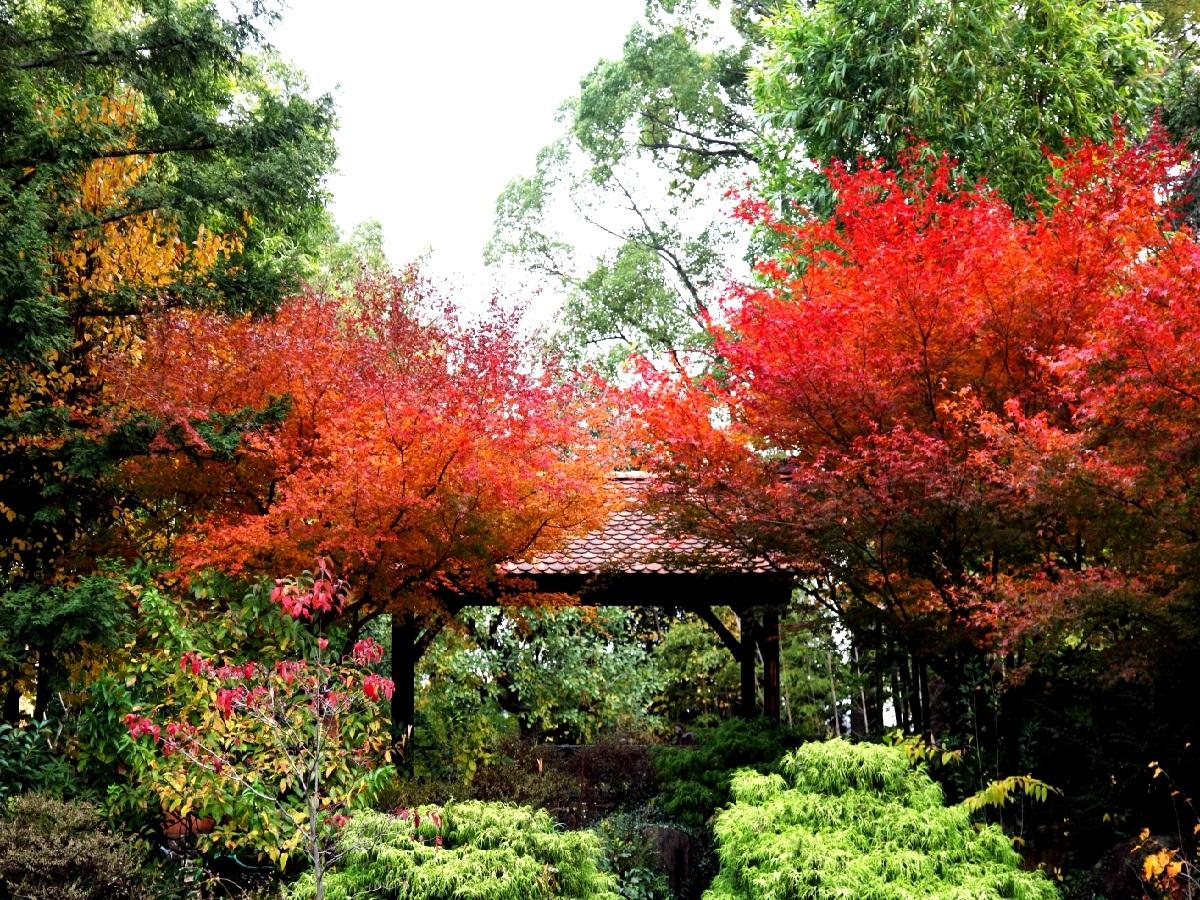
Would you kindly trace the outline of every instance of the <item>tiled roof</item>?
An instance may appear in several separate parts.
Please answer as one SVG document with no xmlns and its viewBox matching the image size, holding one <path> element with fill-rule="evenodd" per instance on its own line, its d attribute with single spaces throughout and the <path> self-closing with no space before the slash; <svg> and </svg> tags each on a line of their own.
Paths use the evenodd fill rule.
<svg viewBox="0 0 1200 900">
<path fill-rule="evenodd" d="M 626 494 L 626 500 L 603 527 L 575 540 L 559 551 L 504 564 L 506 574 L 519 575 L 559 574 L 563 575 L 630 574 L 695 574 L 707 572 L 744 572 L 765 573 L 773 571 L 766 559 L 748 557 L 738 551 L 692 535 L 672 533 L 644 507 L 644 488 L 651 476 L 641 472 L 622 472 L 614 475 L 611 481 L 613 488 Z"/>
</svg>

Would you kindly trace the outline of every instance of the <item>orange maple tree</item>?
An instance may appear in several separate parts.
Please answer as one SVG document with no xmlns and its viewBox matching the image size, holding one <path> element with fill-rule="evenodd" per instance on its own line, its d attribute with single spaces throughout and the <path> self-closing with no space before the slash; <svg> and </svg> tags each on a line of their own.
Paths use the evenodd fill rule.
<svg viewBox="0 0 1200 900">
<path fill-rule="evenodd" d="M 479 323 L 463 323 L 451 306 L 430 299 L 427 285 L 413 272 L 361 283 L 348 306 L 314 296 L 293 298 L 269 319 L 235 318 L 193 311 L 173 312 L 150 323 L 135 366 L 122 359 L 109 371 L 109 401 L 151 419 L 157 432 L 149 455 L 126 466 L 131 486 L 150 501 L 171 499 L 170 510 L 187 509 L 194 519 L 174 548 L 181 572 L 210 567 L 233 573 L 260 574 L 302 570 L 315 557 L 327 557 L 354 593 L 343 612 L 352 629 L 379 612 L 393 615 L 394 718 L 400 726 L 411 723 L 414 661 L 459 606 L 495 591 L 498 563 L 562 540 L 593 523 L 603 508 L 610 453 L 604 435 L 606 412 L 596 385 L 563 374 L 519 335 L 516 316 L 496 307 Z M 258 412 L 275 408 L 277 423 L 267 428 Z"/>
</svg>

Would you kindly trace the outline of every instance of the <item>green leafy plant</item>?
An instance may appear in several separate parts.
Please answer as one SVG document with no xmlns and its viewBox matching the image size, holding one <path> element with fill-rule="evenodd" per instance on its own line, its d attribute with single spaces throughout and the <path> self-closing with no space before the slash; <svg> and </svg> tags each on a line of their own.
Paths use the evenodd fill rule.
<svg viewBox="0 0 1200 900">
<path fill-rule="evenodd" d="M 178 662 L 184 678 L 178 714 L 159 714 L 161 722 L 137 710 L 124 717 L 132 739 L 150 736 L 163 752 L 153 765 L 161 772 L 155 786 L 166 807 L 180 817 L 209 816 L 221 823 L 210 839 L 230 847 L 249 846 L 264 853 L 282 869 L 291 857 L 305 855 L 313 874 L 317 900 L 322 900 L 322 877 L 330 861 L 333 832 L 346 824 L 349 811 L 370 801 L 392 774 L 386 735 L 376 704 L 392 696 L 393 682 L 369 670 L 383 659 L 384 648 L 370 638 L 359 640 L 343 658 L 329 648 L 329 640 L 318 631 L 308 653 L 298 658 L 277 660 L 271 668 L 252 661 L 240 664 L 216 663 L 191 650 Z M 321 559 L 313 573 L 277 581 L 272 596 L 288 617 L 315 622 L 339 614 L 345 602 L 346 585 L 332 576 L 328 560 Z"/>
<path fill-rule="evenodd" d="M 394 814 L 365 812 L 355 815 L 337 837 L 338 861 L 325 880 L 325 900 L 380 896 L 408 900 L 537 900 L 554 897 L 617 900 L 612 878 L 601 870 L 601 841 L 590 832 L 560 832 L 546 812 L 499 804 L 466 801 L 441 807 L 401 808 Z M 312 875 L 305 875 L 291 887 L 290 900 L 314 900 L 316 889 Z"/>
<path fill-rule="evenodd" d="M 1029 775 L 1015 775 L 992 781 L 977 793 L 963 800 L 961 804 L 970 811 L 975 812 L 989 807 L 1000 808 L 1012 801 L 1017 795 L 1021 794 L 1039 802 L 1045 802 L 1051 794 L 1062 794 L 1058 789 Z"/>
<path fill-rule="evenodd" d="M 851 897 L 878 900 L 902 897 L 1049 900 L 1058 896 L 1057 889 L 1039 872 L 1020 871 L 1020 858 L 999 826 L 975 826 L 965 805 L 945 806 L 942 791 L 922 770 L 914 769 L 902 748 L 834 741 L 806 744 L 784 758 L 779 771 L 767 775 L 745 770 L 733 778 L 734 805 L 718 814 L 715 825 L 721 868 L 705 900 L 731 900 L 754 897 L 769 900 L 800 896 L 816 899 Z"/>
<path fill-rule="evenodd" d="M 885 736 L 885 743 L 903 750 L 911 765 L 924 764 L 931 766 L 945 766 L 961 761 L 964 755 L 963 749 L 949 749 L 940 744 L 928 742 L 922 735 L 905 735 L 901 730 L 896 730 Z"/>
<path fill-rule="evenodd" d="M 47 720 L 20 726 L 0 722 L 0 800 L 12 795 L 30 791 L 39 791 L 55 795 L 66 793 L 75 787 L 74 774 L 69 762 L 55 745 L 57 735 Z"/>
<path fill-rule="evenodd" d="M 596 609 L 467 609 L 459 614 L 461 628 L 443 632 L 420 663 L 419 676 L 427 682 L 418 702 L 417 748 L 434 747 L 436 752 L 413 754 L 430 775 L 469 779 L 503 739 L 518 734 L 529 739 L 571 744 L 591 742 L 607 730 L 651 730 L 656 723 L 646 712 L 660 679 L 652 657 L 631 638 L 632 617 L 620 608 L 604 607 Z"/>
</svg>

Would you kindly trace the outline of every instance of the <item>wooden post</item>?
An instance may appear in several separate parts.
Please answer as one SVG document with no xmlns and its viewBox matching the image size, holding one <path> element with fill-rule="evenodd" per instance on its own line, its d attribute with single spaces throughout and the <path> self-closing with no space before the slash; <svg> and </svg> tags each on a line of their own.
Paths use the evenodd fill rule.
<svg viewBox="0 0 1200 900">
<path fill-rule="evenodd" d="M 772 606 L 763 611 L 762 623 L 757 633 L 757 643 L 763 659 L 763 715 L 775 721 L 780 721 L 780 644 L 779 611 Z"/>
<path fill-rule="evenodd" d="M 748 610 L 738 612 L 741 633 L 740 638 L 740 693 L 739 716 L 750 719 L 757 715 L 756 652 L 756 623 Z"/>
<path fill-rule="evenodd" d="M 4 722 L 15 723 L 20 719 L 20 693 L 14 684 L 9 685 L 4 694 L 3 711 L 0 717 Z"/>
</svg>

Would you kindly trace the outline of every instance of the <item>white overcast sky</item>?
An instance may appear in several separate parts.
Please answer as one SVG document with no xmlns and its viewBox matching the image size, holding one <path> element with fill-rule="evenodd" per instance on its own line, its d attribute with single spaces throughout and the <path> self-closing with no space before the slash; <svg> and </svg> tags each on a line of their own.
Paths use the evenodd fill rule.
<svg viewBox="0 0 1200 900">
<path fill-rule="evenodd" d="M 578 92 L 580 80 L 601 57 L 618 57 L 624 37 L 643 10 L 643 0 L 459 0 L 445 3 L 405 0 L 290 0 L 270 39 L 283 55 L 306 73 L 314 91 L 334 93 L 340 118 L 338 173 L 330 180 L 334 216 L 344 231 L 371 217 L 382 221 L 389 258 L 398 265 L 432 249 L 429 268 L 435 276 L 478 296 L 461 298 L 470 305 L 490 290 L 481 251 L 491 232 L 495 199 L 509 179 L 532 172 L 536 152 L 560 133 L 555 114 L 562 101 Z"/>
</svg>

